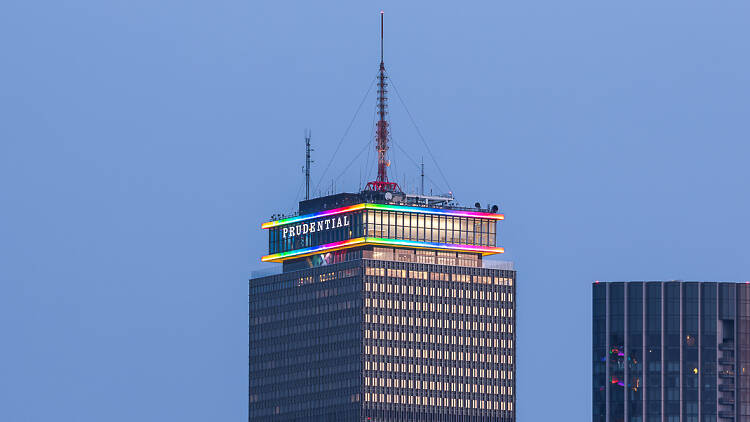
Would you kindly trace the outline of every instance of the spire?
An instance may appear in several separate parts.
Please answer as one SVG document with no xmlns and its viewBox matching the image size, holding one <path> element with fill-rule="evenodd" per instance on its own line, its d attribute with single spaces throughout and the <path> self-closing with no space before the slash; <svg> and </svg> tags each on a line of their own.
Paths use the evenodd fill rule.
<svg viewBox="0 0 750 422">
<path fill-rule="evenodd" d="M 384 57 L 383 28 L 383 18 L 384 12 L 381 10 L 381 58 L 378 79 L 378 102 L 377 106 L 378 120 L 376 128 L 376 149 L 378 153 L 378 171 L 376 181 L 368 183 L 366 190 L 387 191 L 401 191 L 400 187 L 395 183 L 389 182 L 387 174 L 387 168 L 390 164 L 386 157 L 388 148 L 389 134 L 389 125 L 386 119 L 387 111 L 387 77 L 385 73 Z"/>
<path fill-rule="evenodd" d="M 381 10 L 381 59 L 378 80 L 378 115 L 379 119 L 377 123 L 376 138 L 376 149 L 378 152 L 378 167 L 377 182 L 388 182 L 387 172 L 387 168 L 389 164 L 386 158 L 386 154 L 388 149 L 388 122 L 386 121 L 387 107 L 386 103 L 387 83 L 385 73 L 385 68 L 383 58 L 383 17 L 384 13 Z"/>
<path fill-rule="evenodd" d="M 381 58 L 381 69 L 385 68 L 384 67 L 383 65 L 384 61 L 383 57 L 384 57 L 384 51 L 383 44 L 384 46 L 383 39 L 383 23 L 384 11 L 381 10 Z"/>
</svg>

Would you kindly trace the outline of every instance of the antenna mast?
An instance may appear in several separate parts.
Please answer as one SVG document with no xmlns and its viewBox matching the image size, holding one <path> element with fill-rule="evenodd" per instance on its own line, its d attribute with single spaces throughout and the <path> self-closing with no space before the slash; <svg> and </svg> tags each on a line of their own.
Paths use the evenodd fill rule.
<svg viewBox="0 0 750 422">
<path fill-rule="evenodd" d="M 423 195 L 424 195 L 424 163 L 423 158 L 422 156 L 421 169 L 421 185 L 420 194 Z"/>
<path fill-rule="evenodd" d="M 401 190 L 397 183 L 388 181 L 387 168 L 391 163 L 386 159 L 386 155 L 388 148 L 388 142 L 389 134 L 388 123 L 386 119 L 387 109 L 387 99 L 386 95 L 387 91 L 387 76 L 385 75 L 383 37 L 383 18 L 384 12 L 381 10 L 381 57 L 378 80 L 378 118 L 376 133 L 376 149 L 378 153 L 378 172 L 376 181 L 368 183 L 366 190 L 383 191 L 391 191 L 400 192 Z"/>
<path fill-rule="evenodd" d="M 377 123 L 376 138 L 376 149 L 378 152 L 378 167 L 377 182 L 388 183 L 387 170 L 388 162 L 386 159 L 386 153 L 388 149 L 388 123 L 386 120 L 387 107 L 386 102 L 386 88 L 387 84 L 385 74 L 383 42 L 383 24 L 384 14 L 381 10 L 381 57 L 378 80 L 378 115 L 379 119 Z"/>
<path fill-rule="evenodd" d="M 309 200 L 310 180 L 310 176 L 311 154 L 311 145 L 310 141 L 311 137 L 311 132 L 309 129 L 305 131 L 306 156 L 305 167 L 305 175 L 306 191 L 305 200 Z"/>
</svg>

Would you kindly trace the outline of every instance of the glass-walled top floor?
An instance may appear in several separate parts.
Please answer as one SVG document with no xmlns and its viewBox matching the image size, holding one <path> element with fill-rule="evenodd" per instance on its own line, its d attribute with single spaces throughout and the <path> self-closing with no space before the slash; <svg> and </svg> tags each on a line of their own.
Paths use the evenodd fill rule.
<svg viewBox="0 0 750 422">
<path fill-rule="evenodd" d="M 496 220 L 491 219 L 444 215 L 424 214 L 413 212 L 374 210 L 369 209 L 328 217 L 328 216 L 295 224 L 290 224 L 269 229 L 269 253 L 273 254 L 365 237 L 452 244 L 496 247 Z"/>
</svg>

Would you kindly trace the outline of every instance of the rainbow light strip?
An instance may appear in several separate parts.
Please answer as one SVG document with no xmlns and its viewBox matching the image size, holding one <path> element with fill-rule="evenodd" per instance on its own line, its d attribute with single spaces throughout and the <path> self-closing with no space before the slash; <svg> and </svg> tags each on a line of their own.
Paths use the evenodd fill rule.
<svg viewBox="0 0 750 422">
<path fill-rule="evenodd" d="M 263 223 L 261 227 L 267 229 L 317 218 L 345 213 L 359 210 L 368 209 L 428 214 L 490 219 L 497 220 L 504 220 L 504 214 L 499 214 L 471 211 L 453 210 L 393 205 L 384 204 L 362 203 L 355 205 L 294 217 Z"/>
<path fill-rule="evenodd" d="M 285 252 L 263 256 L 261 260 L 264 262 L 282 262 L 287 259 L 304 257 L 327 251 L 331 251 L 343 249 L 355 246 L 368 245 L 398 246 L 425 249 L 434 249 L 482 253 L 484 255 L 504 253 L 504 248 L 484 246 L 452 244 L 428 242 L 365 237 L 362 237 L 353 239 Z"/>
</svg>

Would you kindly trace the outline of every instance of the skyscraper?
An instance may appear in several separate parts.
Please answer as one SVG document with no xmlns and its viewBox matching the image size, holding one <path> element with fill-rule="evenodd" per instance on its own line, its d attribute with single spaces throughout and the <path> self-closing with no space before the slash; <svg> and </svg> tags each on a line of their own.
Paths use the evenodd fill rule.
<svg viewBox="0 0 750 422">
<path fill-rule="evenodd" d="M 697 422 L 734 421 L 750 421 L 750 284 L 740 283 L 696 282 L 669 281 L 665 282 L 597 282 L 593 284 L 593 421 Z"/>
<path fill-rule="evenodd" d="M 269 253 L 261 260 L 282 263 L 283 272 L 249 280 L 249 420 L 296 421 L 515 421 L 515 272 L 509 263 L 483 260 L 486 256 L 504 252 L 496 243 L 497 222 L 504 219 L 496 206 L 460 208 L 450 195 L 407 194 L 387 176 L 388 124 L 386 120 L 386 78 L 382 55 L 378 80 L 378 120 L 375 146 L 378 153 L 378 178 L 359 193 L 343 193 L 301 201 L 296 215 L 278 217 L 262 225 L 269 235 Z"/>
</svg>

